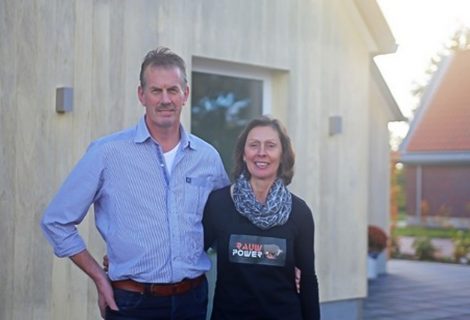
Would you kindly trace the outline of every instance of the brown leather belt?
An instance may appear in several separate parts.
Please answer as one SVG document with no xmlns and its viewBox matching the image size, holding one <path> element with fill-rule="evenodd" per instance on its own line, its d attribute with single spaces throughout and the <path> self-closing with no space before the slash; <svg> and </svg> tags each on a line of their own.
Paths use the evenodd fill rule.
<svg viewBox="0 0 470 320">
<path fill-rule="evenodd" d="M 180 282 L 169 284 L 160 284 L 142 283 L 131 280 L 130 279 L 126 280 L 111 281 L 112 287 L 116 289 L 120 289 L 134 292 L 138 292 L 142 294 L 146 294 L 160 296 L 169 296 L 182 294 L 186 293 L 192 289 L 198 287 L 205 279 L 205 274 L 193 279 L 184 279 Z"/>
</svg>

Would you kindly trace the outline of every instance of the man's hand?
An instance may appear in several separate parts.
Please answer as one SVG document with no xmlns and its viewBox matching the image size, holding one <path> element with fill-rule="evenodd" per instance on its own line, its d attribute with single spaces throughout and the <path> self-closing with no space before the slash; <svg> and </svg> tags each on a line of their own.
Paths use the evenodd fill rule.
<svg viewBox="0 0 470 320">
<path fill-rule="evenodd" d="M 100 311 L 100 313 L 103 319 L 105 318 L 105 311 L 107 306 L 108 306 L 113 310 L 118 310 L 118 308 L 114 299 L 113 291 L 110 282 L 106 279 L 107 280 L 102 283 L 95 283 L 97 288 L 98 296 L 98 304 Z"/>
<path fill-rule="evenodd" d="M 101 315 L 104 319 L 106 307 L 109 306 L 110 309 L 118 311 L 118 308 L 114 299 L 113 291 L 109 280 L 105 272 L 87 250 L 85 250 L 75 255 L 70 257 L 72 261 L 90 277 L 94 282 L 96 286 L 98 294 L 98 304 L 100 311 Z"/>
</svg>

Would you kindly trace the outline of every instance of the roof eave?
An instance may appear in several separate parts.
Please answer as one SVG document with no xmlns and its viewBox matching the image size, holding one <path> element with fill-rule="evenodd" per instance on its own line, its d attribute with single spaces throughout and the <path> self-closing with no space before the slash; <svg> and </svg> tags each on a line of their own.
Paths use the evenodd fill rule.
<svg viewBox="0 0 470 320">
<path fill-rule="evenodd" d="M 401 153 L 399 161 L 405 164 L 442 164 L 440 165 L 449 164 L 470 164 L 470 151 L 456 151 L 452 152 L 411 152 Z"/>
<path fill-rule="evenodd" d="M 376 50 L 371 54 L 376 55 L 387 54 L 396 52 L 397 46 L 395 39 L 376 0 L 354 0 L 360 14 L 376 44 Z"/>
</svg>

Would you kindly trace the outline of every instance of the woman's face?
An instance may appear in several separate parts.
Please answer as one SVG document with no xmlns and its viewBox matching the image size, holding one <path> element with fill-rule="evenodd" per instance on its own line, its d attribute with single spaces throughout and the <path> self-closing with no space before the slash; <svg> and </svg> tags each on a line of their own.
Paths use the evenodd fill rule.
<svg viewBox="0 0 470 320">
<path fill-rule="evenodd" d="M 247 169 L 251 176 L 251 179 L 258 179 L 272 181 L 272 183 L 276 179 L 283 151 L 279 135 L 275 129 L 269 126 L 260 126 L 252 129 L 249 133 L 245 142 L 243 159 L 246 163 Z"/>
</svg>

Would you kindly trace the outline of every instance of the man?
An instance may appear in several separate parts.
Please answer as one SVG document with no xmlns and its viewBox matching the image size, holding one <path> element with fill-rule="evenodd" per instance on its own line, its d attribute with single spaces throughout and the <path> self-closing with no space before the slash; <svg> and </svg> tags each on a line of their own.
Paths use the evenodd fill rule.
<svg viewBox="0 0 470 320">
<path fill-rule="evenodd" d="M 97 287 L 100 312 L 107 319 L 143 319 L 150 316 L 154 319 L 205 319 L 207 302 L 207 281 L 203 274 L 211 268 L 209 260 L 203 249 L 202 212 L 209 193 L 228 184 L 228 178 L 219 155 L 214 148 L 202 140 L 186 132 L 180 123 L 181 110 L 188 100 L 189 92 L 184 61 L 167 48 L 159 48 L 148 53 L 141 66 L 138 97 L 145 110 L 145 115 L 135 127 L 99 139 L 91 144 L 86 153 L 73 170 L 45 211 L 41 225 L 57 256 L 68 257 L 92 279 Z M 105 241 L 109 262 L 107 275 L 88 251 L 76 228 L 83 219 L 92 203 L 94 206 L 96 226 Z"/>
</svg>

